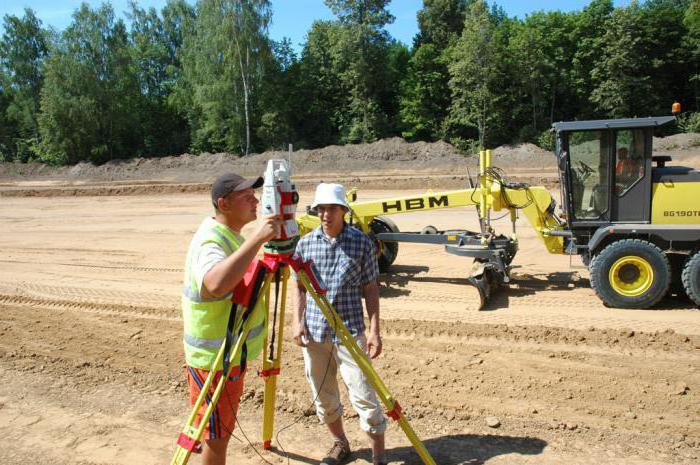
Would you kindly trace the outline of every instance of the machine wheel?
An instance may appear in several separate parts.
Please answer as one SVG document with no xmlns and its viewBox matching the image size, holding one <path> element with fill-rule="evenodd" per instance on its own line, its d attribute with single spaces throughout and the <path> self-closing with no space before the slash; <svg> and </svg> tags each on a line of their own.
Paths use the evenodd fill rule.
<svg viewBox="0 0 700 465">
<path fill-rule="evenodd" d="M 426 234 L 436 234 L 438 233 L 438 229 L 435 227 L 431 225 L 428 225 L 423 228 L 420 233 L 425 235 Z"/>
<path fill-rule="evenodd" d="M 395 260 L 398 254 L 399 245 L 398 242 L 385 242 L 375 239 L 375 243 L 378 251 L 378 265 L 380 273 L 386 272 L 390 266 Z M 400 232 L 395 223 L 386 217 L 375 217 L 369 225 L 373 234 L 383 233 Z"/>
<path fill-rule="evenodd" d="M 671 267 L 671 282 L 668 294 L 674 296 L 685 296 L 686 292 L 682 282 L 682 274 L 684 266 L 688 260 L 692 255 L 677 253 L 665 253 L 668 259 Z"/>
<path fill-rule="evenodd" d="M 653 244 L 649 242 L 637 239 L 624 239 L 610 244 L 592 259 L 590 267 L 590 273 L 591 285 L 596 293 L 607 306 L 622 308 L 648 308 L 659 302 L 667 293 L 670 285 L 671 273 L 669 262 L 663 251 Z"/>
<path fill-rule="evenodd" d="M 683 269 L 682 278 L 683 286 L 688 296 L 696 305 L 700 307 L 700 252 L 697 252 L 688 259 Z"/>
</svg>

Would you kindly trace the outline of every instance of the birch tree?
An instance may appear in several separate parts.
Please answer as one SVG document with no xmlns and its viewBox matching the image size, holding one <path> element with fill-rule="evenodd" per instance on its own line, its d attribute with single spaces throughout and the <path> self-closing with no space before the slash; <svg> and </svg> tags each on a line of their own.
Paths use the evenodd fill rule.
<svg viewBox="0 0 700 465">
<path fill-rule="evenodd" d="M 493 110 L 497 97 L 494 91 L 494 77 L 496 73 L 497 56 L 494 41 L 494 26 L 490 20 L 487 5 L 481 0 L 472 4 L 466 18 L 463 32 L 456 44 L 450 50 L 448 67 L 450 75 L 449 85 L 452 95 L 452 102 L 449 112 L 449 117 L 453 125 L 470 126 L 477 127 L 479 146 L 484 147 L 491 124 L 498 117 Z"/>
<path fill-rule="evenodd" d="M 264 68 L 270 57 L 270 48 L 267 31 L 271 18 L 271 9 L 269 0 L 203 0 L 198 3 L 198 14 L 192 35 L 185 39 L 185 51 L 183 55 L 183 74 L 193 92 L 190 119 L 193 129 L 193 141 L 197 149 L 239 151 L 247 155 L 251 148 L 251 127 L 257 116 L 255 105 L 257 94 L 263 84 Z"/>
</svg>

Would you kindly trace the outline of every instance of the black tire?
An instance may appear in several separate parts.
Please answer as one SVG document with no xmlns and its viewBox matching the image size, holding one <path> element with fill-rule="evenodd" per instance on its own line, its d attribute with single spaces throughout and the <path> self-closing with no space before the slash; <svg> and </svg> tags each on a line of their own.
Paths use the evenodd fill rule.
<svg viewBox="0 0 700 465">
<path fill-rule="evenodd" d="M 374 239 L 377 247 L 378 255 L 378 263 L 379 271 L 383 273 L 387 271 L 396 258 L 398 254 L 399 245 L 398 242 L 385 242 Z M 370 224 L 370 228 L 373 234 L 395 232 L 400 232 L 395 223 L 386 217 L 375 217 Z"/>
<path fill-rule="evenodd" d="M 668 292 L 671 280 L 671 271 L 668 259 L 662 250 L 650 242 L 637 239 L 623 239 L 606 246 L 601 252 L 594 256 L 589 267 L 591 286 L 599 297 L 607 306 L 621 308 L 648 308 L 659 302 Z"/>
<path fill-rule="evenodd" d="M 688 260 L 689 256 L 688 254 L 674 253 L 665 253 L 668 259 L 671 267 L 671 282 L 668 294 L 670 296 L 680 296 L 682 299 L 686 293 L 683 286 L 682 279 L 682 274 L 684 266 Z"/>
<path fill-rule="evenodd" d="M 689 258 L 683 268 L 682 277 L 683 286 L 689 298 L 700 308 L 700 252 L 697 252 Z"/>
<path fill-rule="evenodd" d="M 582 262 L 585 265 L 583 266 L 589 267 L 591 260 L 590 252 L 588 251 L 586 251 L 580 255 Z"/>
</svg>

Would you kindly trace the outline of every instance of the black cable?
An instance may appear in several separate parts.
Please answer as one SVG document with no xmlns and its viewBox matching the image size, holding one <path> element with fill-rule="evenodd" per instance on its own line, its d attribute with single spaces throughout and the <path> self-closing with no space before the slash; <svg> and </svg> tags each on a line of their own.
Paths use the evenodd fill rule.
<svg viewBox="0 0 700 465">
<path fill-rule="evenodd" d="M 304 412 L 315 406 L 315 403 L 318 398 L 325 383 L 333 358 L 333 349 L 331 346 L 330 355 L 319 390 L 309 406 L 306 409 L 302 410 L 302 414 L 299 416 L 289 424 L 282 427 L 278 430 L 275 436 L 275 440 L 278 445 L 287 459 L 287 462 L 290 463 L 289 456 L 283 446 L 278 436 L 284 431 L 299 423 L 305 416 Z M 337 335 L 337 312 L 334 313 L 332 328 Z"/>
<path fill-rule="evenodd" d="M 280 434 L 284 431 L 299 423 L 305 416 L 304 412 L 308 410 L 312 407 L 314 407 L 316 401 L 320 395 L 321 389 L 324 385 L 332 360 L 332 347 L 331 349 L 331 356 L 329 359 L 319 390 L 314 398 L 306 409 L 302 410 L 302 414 L 290 423 L 280 428 L 277 432 L 275 436 L 275 440 L 278 445 L 287 459 L 287 462 L 290 463 L 289 456 L 282 444 L 279 438 Z"/>
<path fill-rule="evenodd" d="M 304 418 L 304 412 L 314 406 L 321 392 L 321 388 L 323 387 L 333 359 L 332 353 L 333 349 L 331 347 L 331 355 L 329 358 L 320 387 L 316 395 L 307 409 L 303 410 L 301 415 L 291 423 L 279 429 L 275 436 L 275 440 L 286 459 L 288 464 L 291 463 L 289 455 L 286 451 L 279 439 L 279 435 L 284 431 L 297 424 L 300 420 Z M 273 465 L 263 457 L 247 436 L 239 422 L 237 413 L 234 415 L 235 421 L 245 439 L 258 456 L 268 465 Z M 234 435 L 233 430 L 229 431 L 222 423 L 222 426 L 229 435 L 242 443 L 243 441 Z M 334 316 L 332 328 L 337 333 L 337 322 Z M 276 306 L 277 302 L 275 302 L 275 313 L 276 311 Z"/>
<path fill-rule="evenodd" d="M 236 425 L 237 423 L 239 429 L 246 440 L 251 447 L 255 452 L 261 459 L 264 462 L 269 465 L 274 465 L 263 457 L 262 455 L 252 443 L 244 431 L 239 421 L 238 422 L 238 417 L 236 414 Z"/>
<path fill-rule="evenodd" d="M 535 201 L 530 190 L 530 185 L 526 183 L 521 183 L 509 182 L 506 177 L 504 170 L 498 167 L 493 166 L 485 169 L 483 174 L 490 177 L 493 182 L 495 182 L 501 186 L 500 193 L 501 197 L 506 205 L 512 209 L 524 209 L 534 203 Z M 528 200 L 526 203 L 518 205 L 511 200 L 507 193 L 507 189 L 518 190 L 525 190 L 525 195 Z M 477 209 L 479 202 L 474 199 L 476 188 L 471 193 L 470 198 L 471 202 L 477 205 Z M 506 213 L 501 216 L 491 219 L 491 221 L 498 221 L 511 213 Z M 544 220 L 538 210 L 540 217 L 540 221 Z"/>
</svg>

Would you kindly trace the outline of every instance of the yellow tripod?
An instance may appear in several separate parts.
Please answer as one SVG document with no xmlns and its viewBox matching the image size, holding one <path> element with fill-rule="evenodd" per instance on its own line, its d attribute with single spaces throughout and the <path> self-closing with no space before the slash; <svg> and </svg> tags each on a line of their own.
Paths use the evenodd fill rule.
<svg viewBox="0 0 700 465">
<path fill-rule="evenodd" d="M 387 410 L 387 415 L 398 423 L 426 465 L 437 465 L 406 419 L 398 402 L 392 395 L 371 364 L 369 360 L 326 297 L 326 288 L 315 271 L 312 261 L 305 262 L 288 254 L 265 254 L 264 259 L 254 261 L 234 294 L 234 298 L 239 307 L 234 324 L 238 337 L 228 356 L 229 360 L 234 359 L 240 354 L 251 327 L 252 311 L 268 311 L 265 306 L 256 306 L 258 296 L 268 296 L 273 275 L 281 284 L 280 314 L 277 322 L 273 320 L 272 339 L 266 340 L 262 370 L 258 373 L 265 379 L 263 414 L 263 447 L 269 450 L 273 433 L 276 396 L 276 379 L 280 372 L 286 293 L 290 267 L 295 271 L 298 280 L 312 297 L 336 332 L 341 342 L 348 350 L 369 381 Z M 232 367 L 227 367 L 226 376 L 221 376 L 199 426 L 194 425 L 197 412 L 207 396 L 215 368 L 221 366 L 225 352 L 224 343 L 219 351 L 192 411 L 178 439 L 171 465 L 185 465 L 192 453 L 201 450 L 200 439 L 209 418 L 219 398 Z M 275 323 L 278 327 L 275 336 Z M 250 305 L 253 309 L 248 311 Z"/>
</svg>

